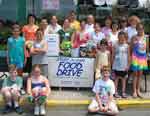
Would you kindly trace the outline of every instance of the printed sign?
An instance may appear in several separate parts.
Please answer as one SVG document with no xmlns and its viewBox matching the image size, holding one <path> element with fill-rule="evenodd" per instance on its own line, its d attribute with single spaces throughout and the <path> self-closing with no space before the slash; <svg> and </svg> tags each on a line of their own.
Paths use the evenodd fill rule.
<svg viewBox="0 0 150 116">
<path fill-rule="evenodd" d="M 43 4 L 43 10 L 59 10 L 60 8 L 60 1 L 58 0 L 42 0 Z"/>
<path fill-rule="evenodd" d="M 59 50 L 60 52 L 59 46 L 59 42 L 60 44 L 59 39 L 59 35 L 57 34 L 50 34 L 46 36 L 46 39 L 48 43 L 48 49 L 47 56 L 59 56 Z"/>
<path fill-rule="evenodd" d="M 49 60 L 48 67 L 48 74 L 51 85 L 51 86 L 58 87 L 92 87 L 93 83 L 94 75 L 94 59 L 92 58 L 79 58 L 61 57 L 51 57 L 47 60 Z"/>
</svg>

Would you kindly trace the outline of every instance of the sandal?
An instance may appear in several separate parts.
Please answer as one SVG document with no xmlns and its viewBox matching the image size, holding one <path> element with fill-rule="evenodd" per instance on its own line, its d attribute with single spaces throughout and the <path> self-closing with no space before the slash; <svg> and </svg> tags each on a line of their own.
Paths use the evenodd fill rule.
<svg viewBox="0 0 150 116">
<path fill-rule="evenodd" d="M 133 93 L 133 98 L 137 98 L 137 94 L 135 93 Z"/>
<path fill-rule="evenodd" d="M 142 99 L 143 97 L 141 93 L 139 94 L 138 92 L 137 97 L 138 97 Z"/>
<path fill-rule="evenodd" d="M 128 98 L 128 97 L 124 91 L 122 94 L 122 98 Z"/>
<path fill-rule="evenodd" d="M 114 96 L 116 98 L 121 98 L 121 96 L 117 93 L 115 93 Z"/>
</svg>

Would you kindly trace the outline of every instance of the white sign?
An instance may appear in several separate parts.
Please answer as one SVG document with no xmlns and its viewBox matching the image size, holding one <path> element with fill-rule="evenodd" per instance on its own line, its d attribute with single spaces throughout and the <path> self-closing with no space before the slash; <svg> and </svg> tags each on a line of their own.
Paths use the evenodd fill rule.
<svg viewBox="0 0 150 116">
<path fill-rule="evenodd" d="M 48 75 L 51 85 L 51 86 L 56 87 L 92 87 L 94 79 L 94 59 L 92 58 L 80 58 L 62 57 L 51 57 L 47 60 L 49 60 L 48 67 Z"/>
<path fill-rule="evenodd" d="M 48 43 L 48 49 L 47 56 L 59 56 L 59 50 L 60 52 L 59 43 L 60 43 L 59 40 L 59 35 L 57 34 L 50 34 L 46 36 L 46 39 Z"/>
<path fill-rule="evenodd" d="M 42 0 L 42 5 L 43 3 L 42 7 L 43 5 L 43 10 L 59 10 L 60 8 L 60 0 Z"/>
</svg>

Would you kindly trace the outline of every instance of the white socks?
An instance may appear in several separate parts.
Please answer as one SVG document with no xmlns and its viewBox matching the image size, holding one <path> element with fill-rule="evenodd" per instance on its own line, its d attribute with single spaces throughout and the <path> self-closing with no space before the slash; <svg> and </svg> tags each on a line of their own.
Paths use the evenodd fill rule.
<svg viewBox="0 0 150 116">
<path fill-rule="evenodd" d="M 19 105 L 18 101 L 14 101 L 14 105 L 15 109 L 17 107 L 19 107 Z"/>
<path fill-rule="evenodd" d="M 11 107 L 12 106 L 12 102 L 11 101 L 6 104 L 9 105 Z"/>
</svg>

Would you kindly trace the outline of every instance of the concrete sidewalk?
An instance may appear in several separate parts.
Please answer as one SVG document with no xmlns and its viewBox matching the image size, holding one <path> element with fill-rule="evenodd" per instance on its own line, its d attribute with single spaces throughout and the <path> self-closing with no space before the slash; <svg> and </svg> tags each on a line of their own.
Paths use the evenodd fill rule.
<svg viewBox="0 0 150 116">
<path fill-rule="evenodd" d="M 62 90 L 59 90 L 59 88 L 52 88 L 52 92 L 47 101 L 47 106 L 65 105 L 74 105 L 72 106 L 81 105 L 79 106 L 83 105 L 88 106 L 88 105 L 94 97 L 94 94 L 93 94 L 91 89 L 78 89 L 80 90 L 73 88 L 62 88 Z M 142 78 L 141 84 L 142 94 L 143 98 L 142 99 L 138 98 L 136 99 L 131 97 L 132 93 L 132 85 L 130 84 L 127 85 L 127 94 L 130 96 L 126 99 L 116 99 L 117 104 L 119 108 L 135 108 L 139 107 L 150 108 L 150 86 L 148 86 L 146 94 L 144 91 L 145 89 L 145 82 Z M 22 105 L 28 104 L 26 97 L 27 96 L 23 96 L 21 100 Z M 3 105 L 4 103 L 4 101 L 1 95 L 0 96 L 0 105 Z M 147 85 L 150 85 L 150 76 L 147 76 Z"/>
</svg>

